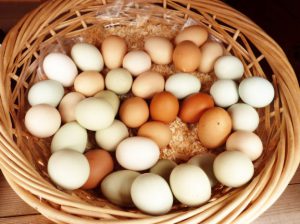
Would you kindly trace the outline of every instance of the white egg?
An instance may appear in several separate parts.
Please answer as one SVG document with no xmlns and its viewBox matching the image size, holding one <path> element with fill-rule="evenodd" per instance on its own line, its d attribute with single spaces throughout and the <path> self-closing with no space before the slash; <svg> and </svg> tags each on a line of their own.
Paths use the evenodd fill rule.
<svg viewBox="0 0 300 224">
<path fill-rule="evenodd" d="M 71 58 L 66 55 L 62 53 L 51 53 L 47 55 L 44 59 L 43 64 L 43 69 L 46 75 L 49 79 L 58 81 L 58 82 L 62 83 L 63 86 L 68 87 L 72 86 L 74 82 L 76 75 L 77 77 L 78 71 L 76 66 L 74 63 Z"/>
<path fill-rule="evenodd" d="M 217 59 L 214 65 L 214 71 L 216 76 L 220 79 L 231 79 L 235 80 L 240 78 L 242 77 L 244 72 L 244 68 L 242 63 L 240 59 L 234 56 L 228 55 L 224 56 L 223 56 Z"/>
<path fill-rule="evenodd" d="M 102 70 L 104 66 L 104 63 L 102 55 L 98 49 L 98 48 L 91 44 L 87 43 L 76 43 L 72 48 L 71 50 L 71 54 L 72 58 L 78 67 L 83 71 L 98 71 L 98 72 Z"/>
<path fill-rule="evenodd" d="M 123 67 L 128 70 L 131 74 L 135 76 L 139 75 L 139 74 L 149 70 L 151 67 L 151 59 L 149 55 L 145 52 L 144 51 L 134 50 L 135 51 L 131 51 L 126 54 L 123 60 Z"/>
<path fill-rule="evenodd" d="M 108 72 L 105 78 L 105 82 L 106 88 L 118 94 L 124 94 L 128 92 L 131 88 L 133 81 L 133 79 L 130 73 L 126 69 L 120 68 L 116 68 L 118 69 L 113 69 Z"/>
<path fill-rule="evenodd" d="M 55 134 L 52 140 L 51 145 L 51 151 L 52 153 L 60 150 L 68 149 L 77 151 L 81 153 L 85 151 L 87 145 L 88 137 L 86 129 L 85 129 L 76 122 L 71 122 L 62 126 Z"/>
<path fill-rule="evenodd" d="M 238 102 L 239 97 L 238 92 L 237 84 L 232 80 L 216 80 L 218 81 L 214 82 L 210 89 L 210 93 L 214 100 L 216 105 L 220 106 L 221 107 L 228 107 Z"/>
<path fill-rule="evenodd" d="M 138 208 L 144 212 L 153 215 L 161 215 L 166 213 L 170 211 L 173 203 L 173 196 L 169 186 L 167 182 L 163 178 L 158 175 L 150 173 L 146 173 L 140 175 L 133 181 L 131 189 L 131 196 L 133 201 L 137 208 Z"/>
<path fill-rule="evenodd" d="M 210 199 L 211 195 L 211 186 L 209 180 L 207 176 L 203 170 L 197 166 L 189 164 L 181 164 L 174 168 L 171 174 L 170 179 L 170 185 L 174 195 L 177 200 L 184 204 L 188 206 L 197 206 L 202 204 L 206 202 Z"/>
<path fill-rule="evenodd" d="M 249 131 L 251 132 L 256 130 L 259 124 L 259 117 L 258 113 L 254 108 L 247 104 L 242 103 L 238 103 L 229 107 L 228 111 L 230 115 L 232 120 L 233 130 L 238 130 Z"/>
<path fill-rule="evenodd" d="M 113 92 L 109 90 L 103 90 L 94 95 L 94 97 L 106 100 L 111 105 L 115 111 L 115 114 L 119 113 L 118 112 L 119 107 L 120 103 L 120 100 L 118 96 Z"/>
<path fill-rule="evenodd" d="M 162 177 L 167 181 L 169 181 L 169 178 L 172 171 L 177 165 L 174 161 L 166 159 L 161 159 L 150 169 L 150 173 L 153 173 L 158 175 Z"/>
<path fill-rule="evenodd" d="M 124 140 L 117 146 L 116 153 L 116 158 L 119 164 L 123 167 L 127 169 L 136 171 L 140 171 L 148 169 L 154 165 L 159 159 L 160 151 L 158 146 L 153 140 L 143 137 L 131 137 Z"/>
<path fill-rule="evenodd" d="M 174 95 L 179 99 L 182 99 L 191 94 L 199 92 L 201 88 L 201 83 L 199 79 L 195 76 L 191 74 L 187 73 L 178 73 L 171 75 L 167 80 L 165 86 L 165 90 L 172 93 Z"/>
<path fill-rule="evenodd" d="M 64 90 L 63 86 L 60 82 L 53 80 L 44 80 L 36 83 L 31 87 L 28 93 L 28 100 L 30 105 L 33 106 L 39 104 L 48 104 L 54 107 L 58 105 L 62 98 L 64 94 Z"/>
<path fill-rule="evenodd" d="M 239 88 L 239 94 L 242 100 L 246 103 L 256 108 L 261 108 L 266 106 L 270 104 L 274 98 L 274 88 L 273 86 L 268 80 L 261 77 L 251 77 L 245 79 L 240 83 Z"/>
<path fill-rule="evenodd" d="M 69 190 L 74 190 L 79 188 L 85 184 L 88 179 L 90 171 L 89 163 L 86 157 L 82 154 L 76 151 L 65 149 L 52 154 L 48 162 L 48 166 L 47 167 L 49 176 L 54 183 L 63 188 Z"/>
</svg>

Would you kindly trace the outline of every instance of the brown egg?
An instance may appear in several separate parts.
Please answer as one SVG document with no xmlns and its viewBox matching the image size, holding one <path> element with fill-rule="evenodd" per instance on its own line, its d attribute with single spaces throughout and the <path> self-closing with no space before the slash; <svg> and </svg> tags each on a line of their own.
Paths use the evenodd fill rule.
<svg viewBox="0 0 300 224">
<path fill-rule="evenodd" d="M 214 64 L 217 59 L 223 55 L 223 51 L 224 51 L 223 47 L 220 43 L 216 42 L 207 42 L 200 48 L 202 55 L 200 62 L 199 68 L 198 68 L 200 72 L 207 73 L 211 71 L 212 71 Z"/>
<path fill-rule="evenodd" d="M 191 41 L 197 45 L 198 47 L 202 45 L 208 38 L 208 33 L 207 29 L 201 26 L 197 25 L 195 25 L 187 27 L 178 34 L 175 39 L 175 43 L 176 45 L 182 42 L 187 40 Z"/>
<path fill-rule="evenodd" d="M 95 150 L 91 150 L 84 154 L 88 160 L 90 168 L 90 172 L 89 177 L 87 181 L 81 188 L 84 189 L 92 189 L 96 187 L 102 180 L 104 177 L 113 171 L 113 161 L 111 156 L 108 152 L 104 150 L 97 149 Z"/>
<path fill-rule="evenodd" d="M 177 98 L 172 94 L 168 92 L 161 92 L 156 94 L 155 94 L 151 101 L 150 106 L 150 114 L 152 119 L 157 121 L 161 121 L 165 123 L 169 123 L 175 120 L 177 116 L 179 109 L 179 103 Z"/>
<path fill-rule="evenodd" d="M 58 109 L 60 113 L 62 121 L 65 123 L 71 122 L 76 120 L 75 115 L 75 109 L 77 104 L 84 99 L 85 99 L 85 96 L 83 94 L 76 92 L 70 92 L 63 97 L 59 105 Z"/>
<path fill-rule="evenodd" d="M 179 114 L 180 119 L 184 122 L 189 123 L 193 123 L 198 122 L 202 114 L 208 109 L 214 107 L 214 103 L 213 99 L 210 95 L 203 93 L 197 93 L 188 97 L 183 101 Z"/>
<path fill-rule="evenodd" d="M 160 148 L 162 148 L 168 145 L 171 139 L 172 135 L 171 131 L 168 126 L 161 122 L 155 121 L 151 121 L 144 124 L 139 128 L 138 133 L 137 135 L 140 136 L 147 137 L 151 139 L 157 143 Z"/>
<path fill-rule="evenodd" d="M 149 109 L 147 104 L 146 101 L 139 97 L 133 97 L 126 99 L 121 105 L 119 112 L 120 118 L 126 125 L 127 126 L 131 128 L 136 128 L 140 126 L 148 120 L 149 114 Z"/>
<path fill-rule="evenodd" d="M 176 69 L 185 72 L 192 72 L 196 70 L 199 66 L 201 58 L 201 53 L 199 48 L 193 42 L 189 41 L 183 41 L 177 45 L 173 53 L 173 62 L 175 66 Z"/>
<path fill-rule="evenodd" d="M 84 71 L 77 76 L 74 82 L 74 88 L 77 92 L 81 93 L 86 96 L 92 96 L 96 94 L 98 92 L 104 89 L 104 80 L 103 76 L 99 73 L 95 71 Z"/>
<path fill-rule="evenodd" d="M 226 141 L 231 131 L 232 127 L 232 122 L 230 116 L 227 111 L 222 108 L 218 107 L 213 107 L 215 108 L 208 109 L 201 117 L 198 124 L 198 135 L 199 139 L 204 146 L 208 148 L 216 148 L 224 144 Z"/>
</svg>

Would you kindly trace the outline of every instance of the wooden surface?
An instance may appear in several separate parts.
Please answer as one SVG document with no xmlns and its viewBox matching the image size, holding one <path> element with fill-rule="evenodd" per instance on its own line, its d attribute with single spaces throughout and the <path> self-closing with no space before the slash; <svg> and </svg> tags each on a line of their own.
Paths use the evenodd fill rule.
<svg viewBox="0 0 300 224">
<path fill-rule="evenodd" d="M 258 219 L 253 224 L 300 224 L 300 169 L 299 167 L 297 172 L 287 188 L 278 201 L 266 212 Z M 15 194 L 6 181 L 0 172 L 0 224 L 52 224 L 52 222 L 40 215 L 33 209 L 26 204 Z"/>
</svg>

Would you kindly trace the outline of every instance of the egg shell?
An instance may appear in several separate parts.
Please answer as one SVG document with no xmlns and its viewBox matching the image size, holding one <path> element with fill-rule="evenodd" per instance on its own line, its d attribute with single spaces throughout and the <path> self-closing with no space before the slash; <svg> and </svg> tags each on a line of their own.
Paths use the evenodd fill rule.
<svg viewBox="0 0 300 224">
<path fill-rule="evenodd" d="M 214 173 L 219 182 L 226 186 L 231 187 L 239 187 L 247 183 L 253 177 L 254 173 L 254 168 L 253 164 L 247 155 L 241 152 L 237 151 L 225 151 L 218 155 L 215 160 L 213 166 Z"/>
<path fill-rule="evenodd" d="M 56 53 L 51 53 L 46 56 L 43 61 L 43 69 L 46 75 L 49 79 L 54 80 L 59 82 L 65 87 L 69 87 L 73 85 L 76 76 L 77 76 L 78 72 L 77 68 L 72 59 L 63 53 L 55 52 Z"/>
<path fill-rule="evenodd" d="M 161 215 L 166 213 L 170 211 L 172 207 L 173 201 L 173 196 L 169 186 L 167 182 L 163 178 L 158 175 L 150 173 L 146 173 L 138 176 L 133 182 L 131 189 L 131 193 L 132 199 L 137 208 L 138 208 L 144 212 L 153 215 Z"/>
<path fill-rule="evenodd" d="M 111 105 L 115 112 L 116 115 L 118 112 L 119 107 L 120 103 L 120 100 L 118 96 L 113 92 L 109 90 L 103 90 L 94 95 L 94 97 L 106 100 Z"/>
<path fill-rule="evenodd" d="M 47 104 L 39 104 L 30 108 L 27 112 L 25 116 L 25 125 L 28 131 L 33 135 L 40 138 L 46 138 L 52 136 L 59 129 L 61 122 L 61 117 L 57 109 Z"/>
<path fill-rule="evenodd" d="M 76 120 L 75 115 L 75 108 L 78 103 L 84 99 L 85 99 L 85 96 L 80 93 L 76 92 L 70 92 L 63 97 L 59 105 L 58 109 L 61 116 L 62 121 L 65 123 L 69 122 L 74 121 Z"/>
<path fill-rule="evenodd" d="M 215 108 L 208 109 L 201 117 L 198 124 L 198 135 L 199 139 L 203 145 L 204 146 L 210 149 L 212 148 L 216 148 L 224 144 L 226 141 L 231 131 L 232 127 L 232 122 L 230 116 L 227 111 L 219 107 L 213 107 Z"/>
<path fill-rule="evenodd" d="M 129 71 L 133 76 L 137 76 L 142 73 L 146 71 L 150 70 L 151 66 L 151 59 L 149 55 L 146 52 L 138 50 L 133 50 L 135 51 L 131 51 L 126 54 L 123 60 L 123 67 Z"/>
<path fill-rule="evenodd" d="M 202 55 L 200 60 L 200 64 L 198 69 L 200 72 L 207 73 L 212 71 L 213 70 L 215 61 L 224 54 L 224 50 L 222 44 L 221 44 L 217 42 L 207 42 L 200 48 Z"/>
<path fill-rule="evenodd" d="M 244 70 L 243 64 L 240 59 L 234 56 L 230 55 L 224 55 L 226 56 L 219 57 L 216 61 L 214 65 L 214 71 L 216 76 L 220 79 L 230 79 L 234 80 L 239 79 L 243 76 Z"/>
<path fill-rule="evenodd" d="M 128 92 L 131 88 L 133 80 L 133 79 L 130 73 L 126 69 L 120 68 L 116 68 L 118 69 L 113 69 L 108 72 L 105 78 L 105 84 L 107 89 L 112 91 L 116 93 L 117 94 L 124 94 Z"/>
<path fill-rule="evenodd" d="M 241 98 L 244 102 L 256 108 L 260 108 L 264 107 L 268 105 L 273 101 L 275 92 L 274 93 L 274 88 L 272 84 L 266 79 L 261 77 L 250 77 L 245 79 L 241 82 L 239 86 L 239 91 L 238 89 Z"/>
<path fill-rule="evenodd" d="M 244 131 L 236 131 L 229 136 L 226 143 L 226 150 L 232 151 L 233 150 L 240 151 L 244 153 L 253 161 L 254 161 L 260 157 L 263 151 L 263 144 L 259 136 L 252 132 Z"/>
<path fill-rule="evenodd" d="M 97 144 L 102 148 L 108 151 L 115 151 L 117 146 L 121 141 L 129 136 L 129 133 L 127 128 L 125 124 L 118 120 L 114 120 L 113 124 L 107 128 L 100 130 L 96 132 L 95 137 Z"/>
<path fill-rule="evenodd" d="M 117 147 L 116 152 L 116 158 L 119 164 L 126 169 L 137 171 L 140 171 L 148 169 L 154 165 L 159 159 L 160 151 L 158 145 L 152 140 L 148 138 L 142 137 L 129 137 L 121 142 Z"/>
<path fill-rule="evenodd" d="M 175 95 L 178 99 L 182 99 L 191 94 L 199 92 L 201 88 L 201 83 L 199 79 L 195 76 L 191 74 L 185 73 L 177 73 L 170 76 L 169 77 L 166 82 L 165 86 L 165 90 Z"/>
<path fill-rule="evenodd" d="M 208 178 L 204 171 L 200 167 L 189 164 L 181 164 L 174 168 L 170 176 L 170 185 L 174 195 L 177 200 L 184 204 L 188 206 L 198 206 L 206 202 L 210 199 L 211 195 L 211 186 Z"/>
<path fill-rule="evenodd" d="M 89 176 L 90 170 L 89 163 L 87 159 L 83 154 L 76 151 L 72 150 L 65 149 L 65 150 L 58 151 L 52 154 L 48 162 L 47 168 L 49 176 L 54 183 L 63 188 L 69 190 L 74 190 L 80 188 L 87 180 Z"/>
<path fill-rule="evenodd" d="M 71 56 L 77 66 L 83 71 L 95 71 L 99 72 L 103 69 L 104 65 L 104 63 L 102 55 L 98 49 L 98 48 L 91 44 L 87 43 L 77 43 L 72 47 L 71 52 Z"/>
<path fill-rule="evenodd" d="M 191 95 L 185 99 L 182 103 L 181 108 L 179 113 L 179 117 L 183 122 L 188 123 L 193 123 L 198 122 L 203 113 L 208 109 L 214 107 L 214 103 L 213 99 L 210 95 L 203 93 L 198 93 Z"/>
<path fill-rule="evenodd" d="M 127 50 L 127 46 L 126 41 L 122 38 L 118 36 L 114 35 L 113 35 L 106 37 L 103 41 L 101 46 L 101 50 L 103 57 L 105 65 L 110 69 L 121 67 L 123 59 L 125 55 Z"/>
<path fill-rule="evenodd" d="M 161 148 L 166 147 L 169 143 L 171 139 L 172 135 L 170 128 L 168 126 L 161 122 L 154 121 L 150 121 L 142 125 L 139 129 L 137 135 L 140 136 L 149 138 L 156 142 L 159 147 Z"/>
<path fill-rule="evenodd" d="M 145 40 L 145 42 L 144 47 L 146 51 L 150 56 L 152 61 L 156 64 L 162 65 L 166 65 L 172 62 L 173 45 L 172 44 L 167 38 L 161 37 L 150 37 Z"/>
<path fill-rule="evenodd" d="M 136 128 L 140 126 L 145 123 L 148 119 L 149 115 L 149 109 L 147 104 L 146 101 L 139 97 L 132 97 L 127 99 L 122 103 L 120 107 L 119 114 L 121 121 L 125 123 L 128 127 L 132 128 Z"/>
<path fill-rule="evenodd" d="M 141 174 L 139 173 L 134 171 L 128 170 L 121 170 L 109 174 L 109 175 L 105 177 L 101 183 L 101 191 L 104 196 L 111 202 L 115 204 L 120 206 L 129 207 L 133 206 L 133 202 L 132 201 L 130 192 L 133 181 Z"/>
<path fill-rule="evenodd" d="M 175 66 L 176 69 L 183 72 L 192 72 L 196 70 L 199 67 L 201 58 L 201 52 L 199 48 L 193 42 L 189 41 L 183 41 L 176 46 L 173 53 L 173 62 Z"/>
<path fill-rule="evenodd" d="M 88 138 L 87 131 L 76 122 L 71 122 L 62 126 L 55 134 L 52 139 L 51 144 L 51 152 L 53 153 L 60 150 L 67 149 L 74 150 L 79 152 L 82 153 L 85 151 L 87 144 Z"/>
<path fill-rule="evenodd" d="M 134 95 L 143 98 L 147 99 L 152 98 L 155 93 L 162 92 L 164 89 L 165 81 L 163 76 L 159 73 L 151 71 L 147 71 L 139 75 L 134 81 L 132 87 L 132 91 Z"/>
<path fill-rule="evenodd" d="M 114 163 L 113 165 L 113 160 L 111 156 L 107 151 L 99 149 L 95 149 L 97 150 L 91 150 L 85 153 L 85 157 L 86 157 L 89 163 L 90 169 L 89 177 L 85 183 L 81 188 L 82 189 L 92 189 L 94 188 L 101 182 L 103 178 L 113 171 Z"/>
<path fill-rule="evenodd" d="M 104 80 L 103 76 L 99 73 L 94 71 L 86 71 L 81 73 L 76 77 L 76 78 L 74 82 L 74 88 L 77 92 L 81 93 L 86 96 L 92 96 L 98 92 L 104 89 Z"/>
<path fill-rule="evenodd" d="M 83 100 L 79 102 L 76 106 L 75 111 L 75 115 L 76 119 L 80 125 L 89 130 L 94 131 L 100 130 L 109 127 L 112 123 L 114 119 L 115 115 L 115 112 L 110 104 L 106 101 L 105 100 L 93 97 L 91 97 Z"/>
<path fill-rule="evenodd" d="M 161 159 L 150 169 L 150 173 L 153 173 L 158 175 L 162 177 L 168 182 L 169 182 L 169 178 L 172 171 L 177 165 L 174 161 L 166 159 Z"/>
<path fill-rule="evenodd" d="M 179 109 L 179 103 L 177 98 L 172 94 L 168 92 L 161 92 L 156 94 L 155 94 L 151 101 L 150 106 L 150 114 L 152 119 L 156 121 L 160 121 L 165 123 L 169 123 L 175 120 L 177 116 Z"/>
<path fill-rule="evenodd" d="M 175 39 L 175 43 L 176 45 L 184 41 L 191 41 L 199 47 L 200 46 L 208 39 L 208 33 L 207 29 L 201 26 L 197 25 L 193 25 L 183 29 L 182 31 L 178 33 Z"/>
</svg>

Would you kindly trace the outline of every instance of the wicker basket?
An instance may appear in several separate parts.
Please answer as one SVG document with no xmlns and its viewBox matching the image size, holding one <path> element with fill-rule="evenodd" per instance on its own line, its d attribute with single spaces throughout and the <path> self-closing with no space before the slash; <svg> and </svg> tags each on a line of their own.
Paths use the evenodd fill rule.
<svg viewBox="0 0 300 224">
<path fill-rule="evenodd" d="M 111 1 L 99 0 L 56 0 L 47 2 L 25 16 L 7 35 L 0 52 L 1 99 L 0 114 L 0 162 L 1 168 L 9 184 L 22 199 L 46 217 L 58 223 L 86 224 L 107 223 L 204 223 L 241 224 L 250 223 L 272 205 L 284 190 L 295 172 L 300 160 L 300 121 L 299 86 L 294 72 L 281 48 L 255 24 L 243 15 L 218 0 L 166 0 L 136 1 L 127 6 L 127 10 L 103 21 L 98 13 L 109 5 Z M 254 179 L 245 186 L 237 189 L 220 188 L 215 190 L 213 199 L 201 207 L 189 208 L 175 206 L 169 214 L 155 217 L 145 215 L 134 209 L 124 210 L 89 192 L 79 191 L 67 192 L 57 188 L 50 182 L 46 172 L 46 163 L 49 156 L 49 140 L 40 140 L 28 134 L 24 126 L 24 113 L 27 109 L 26 94 L 29 86 L 39 78 L 37 70 L 42 57 L 49 48 L 67 38 L 83 36 L 91 42 L 99 43 L 102 34 L 109 31 L 115 24 L 124 37 L 129 32 L 131 23 L 147 13 L 153 15 L 146 20 L 147 24 L 157 27 L 156 34 L 174 36 L 174 32 L 167 33 L 160 27 L 177 25 L 180 27 L 191 18 L 209 29 L 211 34 L 221 40 L 228 51 L 241 59 L 245 66 L 245 77 L 253 75 L 267 77 L 274 83 L 276 95 L 272 105 L 260 111 L 261 121 L 258 132 L 263 140 L 265 149 L 263 157 L 256 165 L 256 173 Z M 141 25 L 139 32 L 148 34 L 147 26 Z M 105 25 L 109 19 L 110 26 Z"/>
</svg>

